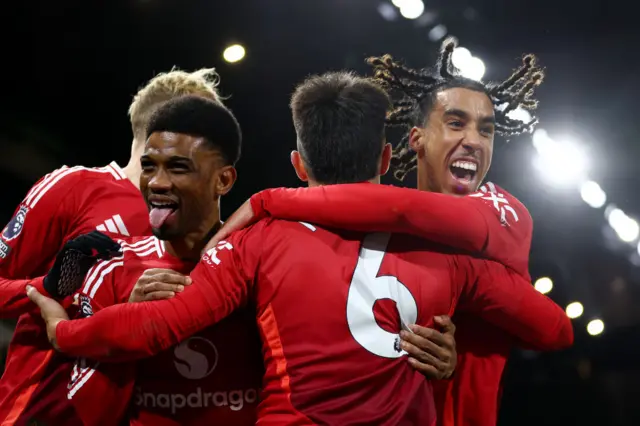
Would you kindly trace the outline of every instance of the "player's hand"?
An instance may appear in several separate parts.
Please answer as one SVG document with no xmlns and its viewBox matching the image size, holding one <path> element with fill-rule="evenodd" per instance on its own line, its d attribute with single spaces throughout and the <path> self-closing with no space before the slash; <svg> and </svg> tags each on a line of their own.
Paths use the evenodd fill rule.
<svg viewBox="0 0 640 426">
<path fill-rule="evenodd" d="M 190 285 L 191 281 L 190 277 L 168 269 L 148 269 L 141 275 L 133 289 L 129 299 L 130 303 L 172 298 L 175 294 L 183 291 L 185 286 Z"/>
<path fill-rule="evenodd" d="M 31 301 L 35 303 L 39 307 L 43 320 L 45 321 L 48 339 L 54 348 L 58 350 L 56 335 L 56 328 L 59 322 L 69 319 L 66 310 L 55 300 L 40 294 L 36 288 L 29 285 L 26 286 L 27 295 Z"/>
<path fill-rule="evenodd" d="M 86 274 L 98 259 L 108 259 L 121 254 L 121 246 L 108 236 L 97 231 L 92 231 L 67 242 L 57 256 L 53 266 L 43 280 L 43 286 L 49 295 L 58 299 L 72 295 L 82 286 Z"/>
<path fill-rule="evenodd" d="M 409 363 L 417 370 L 430 379 L 449 379 L 455 370 L 457 360 L 456 343 L 454 338 L 455 330 L 455 326 L 448 316 L 439 316 L 434 318 L 437 325 L 441 327 L 442 332 L 432 329 L 416 325 L 410 325 L 412 333 L 403 330 L 400 334 L 401 340 L 401 348 L 409 354 Z"/>
<path fill-rule="evenodd" d="M 223 225 L 217 233 L 213 236 L 204 249 L 205 252 L 217 246 L 219 242 L 229 237 L 233 232 L 247 227 L 256 222 L 257 220 L 249 199 L 242 206 L 235 211 Z"/>
</svg>

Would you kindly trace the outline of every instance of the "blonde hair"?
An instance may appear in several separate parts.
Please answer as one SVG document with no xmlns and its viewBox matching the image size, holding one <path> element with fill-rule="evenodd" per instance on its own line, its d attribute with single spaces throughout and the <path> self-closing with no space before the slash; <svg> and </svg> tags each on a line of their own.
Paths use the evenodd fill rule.
<svg viewBox="0 0 640 426">
<path fill-rule="evenodd" d="M 151 116 L 162 104 L 176 97 L 187 95 L 195 95 L 222 103 L 222 99 L 217 90 L 220 78 L 214 68 L 205 68 L 190 72 L 183 71 L 174 67 L 170 72 L 158 74 L 136 93 L 128 111 L 135 139 L 141 141 L 145 140 L 146 127 Z"/>
</svg>

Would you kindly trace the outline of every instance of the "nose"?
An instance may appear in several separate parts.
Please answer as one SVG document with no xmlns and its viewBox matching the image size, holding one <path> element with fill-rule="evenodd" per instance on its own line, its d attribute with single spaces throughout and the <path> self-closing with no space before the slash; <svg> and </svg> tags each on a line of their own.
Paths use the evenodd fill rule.
<svg viewBox="0 0 640 426">
<path fill-rule="evenodd" d="M 475 152 L 481 149 L 483 143 L 483 139 L 479 132 L 474 130 L 469 130 L 465 136 L 464 140 L 462 141 L 462 145 L 465 150 L 471 153 Z"/>
<path fill-rule="evenodd" d="M 166 171 L 162 169 L 158 169 L 156 173 L 150 178 L 148 186 L 154 192 L 165 192 L 169 191 L 172 187 L 172 183 L 170 177 Z"/>
</svg>

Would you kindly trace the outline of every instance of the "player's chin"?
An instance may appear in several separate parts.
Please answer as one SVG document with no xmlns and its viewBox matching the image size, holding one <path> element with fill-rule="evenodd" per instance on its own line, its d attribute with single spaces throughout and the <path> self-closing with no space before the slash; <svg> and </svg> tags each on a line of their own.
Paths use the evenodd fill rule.
<svg viewBox="0 0 640 426">
<path fill-rule="evenodd" d="M 180 232 L 176 225 L 169 225 L 165 224 L 159 228 L 152 228 L 152 232 L 154 236 L 160 240 L 170 240 L 175 238 L 179 236 Z"/>
</svg>

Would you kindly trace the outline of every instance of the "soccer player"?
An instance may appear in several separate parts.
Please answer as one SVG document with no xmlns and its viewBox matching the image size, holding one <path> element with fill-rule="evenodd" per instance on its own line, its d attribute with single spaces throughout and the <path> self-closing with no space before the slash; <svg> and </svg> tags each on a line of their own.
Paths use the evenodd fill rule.
<svg viewBox="0 0 640 426">
<path fill-rule="evenodd" d="M 418 172 L 418 189 L 425 192 L 375 185 L 345 185 L 311 188 L 266 190 L 256 195 L 228 220 L 212 241 L 212 246 L 232 232 L 264 217 L 306 221 L 319 225 L 370 232 L 384 230 L 401 233 L 408 233 L 494 259 L 518 272 L 529 281 L 528 264 L 532 232 L 532 220 L 527 210 L 518 200 L 496 185 L 490 183 L 480 186 L 491 163 L 494 134 L 510 137 L 531 129 L 537 121 L 535 117 L 527 123 L 510 119 L 506 113 L 519 107 L 531 110 L 538 105 L 532 92 L 542 81 L 543 74 L 532 55 L 525 56 L 522 66 L 500 84 L 486 84 L 463 78 L 456 74 L 451 62 L 451 55 L 456 45 L 453 39 L 444 41 L 437 67 L 433 69 L 412 70 L 401 65 L 388 56 L 368 60 L 376 69 L 376 77 L 390 89 L 401 94 L 387 124 L 405 126 L 408 132 L 394 153 L 397 164 L 396 176 L 401 179 L 415 167 Z M 440 425 L 462 425 L 496 426 L 500 384 L 506 361 L 515 340 L 496 327 L 475 317 L 461 313 L 456 315 L 458 362 L 456 374 L 451 380 L 434 383 Z M 415 334 L 407 333 L 407 343 L 418 340 L 420 333 L 429 333 L 418 326 Z M 532 349 L 543 350 L 559 349 L 554 345 L 533 345 Z M 416 354 L 420 351 L 410 345 L 409 350 Z M 340 208 L 327 208 L 333 204 Z"/>
<path fill-rule="evenodd" d="M 25 281 L 44 292 L 42 275 L 50 268 L 56 255 L 67 241 L 95 229 L 121 236 L 150 235 L 148 210 L 139 192 L 140 156 L 144 148 L 145 132 L 149 117 L 157 108 L 169 99 L 186 94 L 192 94 L 219 101 L 216 89 L 218 78 L 213 69 L 204 69 L 191 73 L 175 70 L 157 76 L 137 93 L 129 109 L 133 134 L 130 161 L 123 169 L 114 162 L 104 167 L 94 168 L 65 166 L 43 177 L 29 191 L 0 236 L 0 317 L 20 317 L 9 349 L 5 370 L 0 383 L 0 423 L 4 426 L 25 424 L 27 420 L 36 418 L 51 424 L 75 424 L 66 401 L 66 381 L 59 382 L 60 375 L 53 374 L 58 367 L 59 356 L 55 356 L 46 343 L 43 323 L 34 306 L 24 295 Z M 62 386 L 60 393 L 50 391 L 57 386 Z"/>
<path fill-rule="evenodd" d="M 202 250 L 212 233 L 220 227 L 220 200 L 232 187 L 236 179 L 235 164 L 240 157 L 241 137 L 240 128 L 232 113 L 220 103 L 195 96 L 186 96 L 166 102 L 150 119 L 145 150 L 141 158 L 142 172 L 139 186 L 148 207 L 153 236 L 122 239 L 124 256 L 99 262 L 88 275 L 80 294 L 80 303 L 84 316 L 94 315 L 107 306 L 127 302 L 137 281 L 143 274 L 149 281 L 164 282 L 167 269 L 188 274 L 198 262 Z M 258 394 L 264 370 L 260 352 L 260 342 L 253 314 L 249 309 L 239 311 L 222 322 L 190 337 L 169 350 L 137 364 L 101 364 L 94 366 L 87 359 L 77 362 L 68 389 L 76 405 L 86 406 L 85 421 L 90 418 L 113 424 L 118 421 L 132 396 L 134 405 L 128 414 L 131 425 L 196 425 L 212 423 L 235 425 L 255 425 Z M 100 405 L 95 404 L 95 395 L 101 395 Z M 136 328 L 131 328 L 128 332 L 136 334 Z"/>
<path fill-rule="evenodd" d="M 439 245 L 401 235 L 353 233 L 319 228 L 306 223 L 264 220 L 210 249 L 191 274 L 193 283 L 173 298 L 150 303 L 122 304 L 106 308 L 84 320 L 66 321 L 66 313 L 55 301 L 38 293 L 32 286 L 28 288 L 29 297 L 40 307 L 51 343 L 65 353 L 108 361 L 128 360 L 150 356 L 215 323 L 245 303 L 255 304 L 266 367 L 258 425 L 310 424 L 435 424 L 435 413 L 430 384 L 405 361 L 397 334 L 410 323 L 429 325 L 435 315 L 450 314 L 456 306 L 478 314 L 526 340 L 571 343 L 572 327 L 563 310 L 538 292 L 521 277 L 499 264 L 453 253 Z M 305 81 L 295 92 L 292 105 L 300 152 L 293 155 L 297 173 L 313 185 L 369 181 L 376 183 L 389 166 L 391 148 L 384 140 L 385 116 L 390 102 L 386 93 L 376 84 L 348 73 L 331 73 Z"/>
</svg>

